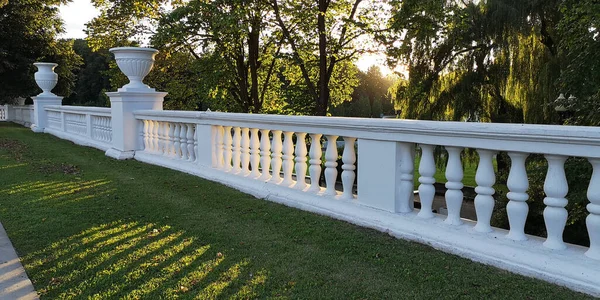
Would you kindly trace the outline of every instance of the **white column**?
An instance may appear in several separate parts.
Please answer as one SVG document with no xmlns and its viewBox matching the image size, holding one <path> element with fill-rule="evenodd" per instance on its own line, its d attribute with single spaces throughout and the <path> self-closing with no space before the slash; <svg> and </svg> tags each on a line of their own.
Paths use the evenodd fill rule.
<svg viewBox="0 0 600 300">
<path fill-rule="evenodd" d="M 433 200 L 435 196 L 435 189 L 434 185 L 435 181 L 434 174 L 435 176 L 436 168 L 433 153 L 434 146 L 430 145 L 420 144 L 421 152 L 421 157 L 419 167 L 419 171 L 420 175 L 419 180 L 420 184 L 418 189 L 419 191 L 419 197 L 421 204 L 421 208 L 418 216 L 422 218 L 433 218 L 434 216 L 432 209 Z"/>
<path fill-rule="evenodd" d="M 306 133 L 296 133 L 296 139 L 297 137 L 295 152 L 295 159 L 296 183 L 293 188 L 304 190 L 307 186 L 306 181 L 307 163 L 306 165 L 307 159 L 306 137 Z"/>
<path fill-rule="evenodd" d="M 261 176 L 259 168 L 260 160 L 260 151 L 259 128 L 253 128 L 249 131 L 251 132 L 250 149 L 250 153 L 251 173 L 251 178 L 257 178 Z"/>
<path fill-rule="evenodd" d="M 187 144 L 188 148 L 188 152 L 191 148 L 194 158 L 191 161 L 197 164 L 208 168 L 212 166 L 212 156 L 213 148 L 211 144 L 211 131 L 212 126 L 208 124 L 189 124 L 193 126 L 193 130 L 189 130 L 186 136 L 190 137 L 190 134 L 192 134 L 191 138 L 188 138 Z"/>
<path fill-rule="evenodd" d="M 217 168 L 218 166 L 217 153 L 217 126 L 211 126 L 211 150 L 212 148 L 211 155 L 211 167 L 213 168 Z"/>
<path fill-rule="evenodd" d="M 326 190 L 323 195 L 328 195 L 332 196 L 337 194 L 335 187 L 338 172 L 337 169 L 337 162 L 338 154 L 336 141 L 337 141 L 338 136 L 332 135 L 327 135 L 327 145 L 325 157 L 326 158 L 325 167 L 326 167 L 325 172 Z"/>
<path fill-rule="evenodd" d="M 187 144 L 187 151 L 186 151 L 189 158 L 188 161 L 192 162 L 196 162 L 196 157 L 197 149 L 195 149 L 195 143 L 194 138 L 196 135 L 196 124 L 186 124 L 187 128 L 186 136 Z M 212 154 L 214 150 L 211 146 L 211 154 Z"/>
<path fill-rule="evenodd" d="M 311 140 L 311 144 L 309 156 L 310 156 L 310 161 L 309 159 L 310 166 L 309 170 L 310 174 L 310 187 L 307 191 L 315 193 L 320 191 L 319 182 L 322 168 L 321 167 L 321 163 L 322 153 L 321 144 L 320 140 L 323 134 L 310 134 Z"/>
<path fill-rule="evenodd" d="M 518 241 L 527 240 L 524 230 L 528 212 L 528 206 L 526 202 L 529 197 L 527 191 L 529 185 L 525 165 L 525 163 L 528 153 L 512 152 L 507 153 L 511 159 L 511 166 L 507 183 L 509 190 L 507 197 L 510 200 L 506 208 L 509 221 L 510 230 L 507 236 L 507 238 Z"/>
<path fill-rule="evenodd" d="M 226 172 L 231 172 L 232 170 L 232 137 L 231 133 L 232 127 L 230 126 L 225 126 L 224 129 L 224 135 L 225 139 L 224 146 L 223 152 L 224 150 L 224 168 Z"/>
<path fill-rule="evenodd" d="M 341 199 L 346 200 L 350 200 L 354 199 L 353 193 L 353 189 L 354 183 L 356 177 L 355 173 L 356 165 L 355 167 L 356 159 L 355 146 L 356 138 L 350 137 L 344 137 L 344 148 L 342 156 L 342 163 L 343 161 L 342 170 L 343 170 L 341 176 L 343 187 L 343 191 Z"/>
<path fill-rule="evenodd" d="M 180 123 L 179 126 L 180 126 L 179 135 L 180 142 L 179 146 L 179 150 L 181 154 L 181 159 L 187 162 L 189 157 L 188 152 L 188 128 L 187 124 L 184 123 Z M 212 157 L 211 160 L 212 162 Z"/>
<path fill-rule="evenodd" d="M 282 181 L 280 174 L 282 165 L 282 147 L 283 149 L 281 137 L 283 132 L 279 130 L 273 130 L 272 153 L 271 165 L 272 171 L 272 175 L 270 181 L 271 182 L 278 184 Z"/>
<path fill-rule="evenodd" d="M 294 132 L 284 132 L 283 153 L 283 168 L 284 178 L 280 185 L 290 186 L 294 183 L 292 175 L 294 167 L 294 147 L 292 139 Z"/>
<path fill-rule="evenodd" d="M 159 125 L 160 125 L 158 121 L 151 120 L 152 124 L 152 140 L 153 146 L 152 148 L 154 153 L 158 153 L 160 152 L 159 133 Z"/>
<path fill-rule="evenodd" d="M 151 133 L 151 122 L 148 120 L 143 120 L 144 128 L 144 151 L 148 152 L 150 151 Z M 103 133 L 102 134 L 102 140 L 104 141 L 105 139 Z M 100 120 L 101 124 L 104 120 L 104 118 L 103 118 Z"/>
<path fill-rule="evenodd" d="M 587 196 L 590 203 L 586 206 L 589 213 L 586 219 L 586 224 L 590 241 L 590 246 L 588 250 L 585 254 L 587 256 L 594 259 L 600 260 L 600 159 L 594 158 L 589 160 L 593 167 L 593 172 L 587 192 Z"/>
<path fill-rule="evenodd" d="M 240 127 L 234 127 L 233 144 L 233 174 L 237 174 L 241 172 L 241 131 Z"/>
<path fill-rule="evenodd" d="M 32 132 L 44 132 L 44 130 L 47 126 L 47 114 L 44 108 L 45 106 L 54 105 L 61 105 L 63 97 L 57 96 L 50 91 L 54 88 L 58 81 L 58 75 L 54 72 L 54 68 L 58 65 L 54 63 L 35 62 L 34 64 L 38 70 L 35 75 L 36 84 L 41 88 L 43 92 L 37 96 L 32 98 L 34 103 L 33 106 L 33 119 L 30 119 Z M 23 123 L 25 120 L 24 111 L 21 110 Z M 62 120 L 64 124 L 64 117 Z M 63 126 L 63 132 L 64 130 L 64 125 Z"/>
<path fill-rule="evenodd" d="M 474 191 L 478 194 L 475 198 L 475 204 L 477 219 L 477 223 L 473 230 L 480 232 L 491 232 L 492 230 L 490 223 L 495 201 L 492 195 L 495 193 L 493 186 L 495 182 L 495 174 L 493 164 L 493 158 L 494 152 L 489 150 L 477 149 L 479 156 L 479 162 L 476 174 L 476 180 L 477 186 Z"/>
<path fill-rule="evenodd" d="M 89 139 L 93 140 L 92 135 L 92 129 L 93 131 L 92 124 L 92 118 L 90 114 L 88 113 L 85 114 L 86 130 L 86 135 Z"/>
<path fill-rule="evenodd" d="M 568 192 L 568 186 L 564 170 L 564 163 L 568 157 L 553 155 L 544 155 L 548 163 L 548 170 L 544 186 L 544 191 L 547 195 L 544 199 L 544 203 L 546 207 L 543 214 L 547 232 L 547 238 L 543 245 L 548 248 L 558 250 L 566 249 L 566 245 L 563 241 L 563 232 L 568 217 L 568 213 L 565 207 L 568 203 L 565 197 Z"/>
<path fill-rule="evenodd" d="M 412 204 L 414 192 L 414 178 L 413 176 L 414 164 L 412 148 L 414 148 L 414 144 L 406 143 L 397 143 L 400 151 L 400 180 L 398 183 L 398 193 L 396 199 L 396 212 L 403 213 L 407 213 L 412 211 L 413 204 Z"/>
<path fill-rule="evenodd" d="M 222 169 L 224 169 L 224 135 L 224 131 L 223 126 L 216 126 L 217 132 L 217 143 L 216 147 L 217 155 L 217 168 Z"/>
<path fill-rule="evenodd" d="M 445 196 L 446 203 L 448 211 L 448 215 L 445 221 L 445 223 L 452 225 L 461 225 L 460 213 L 463 200 L 463 194 L 462 190 L 463 186 L 462 182 L 463 176 L 463 170 L 460 156 L 463 148 L 455 147 L 445 147 L 448 153 L 448 162 L 445 174 L 447 181 L 445 185 L 447 189 Z"/>
<path fill-rule="evenodd" d="M 249 166 L 250 160 L 250 143 L 249 128 L 244 127 L 242 130 L 241 151 L 241 172 L 243 176 L 246 176 L 250 174 Z"/>
<path fill-rule="evenodd" d="M 169 132 L 171 143 L 170 142 L 171 149 L 170 154 L 173 158 L 179 159 L 181 154 L 180 151 L 181 151 L 180 144 L 180 133 L 181 127 L 180 123 L 170 123 L 170 127 Z"/>
<path fill-rule="evenodd" d="M 261 163 L 262 174 L 259 179 L 263 181 L 268 181 L 271 177 L 270 173 L 271 159 L 271 142 L 269 138 L 269 134 L 270 130 L 266 129 L 261 130 L 260 147 Z"/>
</svg>

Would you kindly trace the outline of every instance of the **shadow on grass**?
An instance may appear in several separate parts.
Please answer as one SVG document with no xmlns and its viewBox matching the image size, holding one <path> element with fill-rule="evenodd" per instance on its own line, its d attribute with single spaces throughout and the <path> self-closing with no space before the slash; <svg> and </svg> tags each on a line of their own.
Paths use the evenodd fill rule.
<svg viewBox="0 0 600 300">
<path fill-rule="evenodd" d="M 160 297 L 169 299 L 181 297 L 187 298 L 212 299 L 217 297 L 234 282 L 239 280 L 242 272 L 249 273 L 250 260 L 246 259 L 239 261 L 229 259 L 226 254 L 198 241 L 193 237 L 187 237 L 185 232 L 175 230 L 168 226 L 158 226 L 154 224 L 138 224 L 134 222 L 127 223 L 119 221 L 92 227 L 54 243 L 43 249 L 29 254 L 22 258 L 24 265 L 29 272 L 34 273 L 37 286 L 44 286 L 37 291 L 43 296 L 58 298 L 96 297 L 103 298 L 156 298 Z M 227 292 L 234 298 L 244 299 L 257 296 L 256 287 L 264 285 L 267 279 L 267 273 L 265 269 L 254 272 L 235 290 Z"/>
</svg>

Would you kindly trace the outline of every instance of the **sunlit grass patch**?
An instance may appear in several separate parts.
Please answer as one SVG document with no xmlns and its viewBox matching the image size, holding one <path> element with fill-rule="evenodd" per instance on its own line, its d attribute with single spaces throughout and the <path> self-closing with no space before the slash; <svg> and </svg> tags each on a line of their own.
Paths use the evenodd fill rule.
<svg viewBox="0 0 600 300">
<path fill-rule="evenodd" d="M 249 299 L 254 298 L 297 299 L 418 299 L 457 298 L 488 299 L 527 298 L 579 299 L 585 296 L 554 285 L 485 266 L 417 244 L 395 239 L 385 234 L 254 198 L 216 183 L 178 172 L 133 161 L 118 161 L 107 158 L 102 151 L 79 146 L 44 134 L 34 134 L 28 129 L 0 123 L 0 141 L 8 141 L 9 149 L 0 147 L 0 167 L 17 165 L 0 171 L 0 218 L 19 254 L 27 271 L 42 299 Z M 58 167 L 48 169 L 39 165 Z"/>
</svg>

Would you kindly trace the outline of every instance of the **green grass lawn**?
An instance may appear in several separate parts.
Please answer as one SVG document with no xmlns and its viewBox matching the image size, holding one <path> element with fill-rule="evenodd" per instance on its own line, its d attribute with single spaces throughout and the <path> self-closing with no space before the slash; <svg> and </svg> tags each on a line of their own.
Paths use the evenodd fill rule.
<svg viewBox="0 0 600 300">
<path fill-rule="evenodd" d="M 46 299 L 67 298 L 189 299 L 272 298 L 329 299 L 436 299 L 440 298 L 503 299 L 574 299 L 586 296 L 545 282 L 524 277 L 437 251 L 427 246 L 395 239 L 383 233 L 254 198 L 220 184 L 182 173 L 133 161 L 118 161 L 107 158 L 101 151 L 76 145 L 45 134 L 35 134 L 25 128 L 0 122 L 0 220 L 5 227 L 37 291 Z"/>
</svg>

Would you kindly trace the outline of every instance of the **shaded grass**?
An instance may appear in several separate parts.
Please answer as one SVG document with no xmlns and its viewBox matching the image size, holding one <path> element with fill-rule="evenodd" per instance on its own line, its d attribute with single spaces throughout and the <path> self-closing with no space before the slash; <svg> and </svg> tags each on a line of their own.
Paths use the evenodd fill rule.
<svg viewBox="0 0 600 300">
<path fill-rule="evenodd" d="M 94 298 L 201 299 L 296 298 L 313 299 L 350 298 L 367 299 L 462 298 L 521 298 L 586 298 L 581 294 L 541 281 L 527 278 L 437 251 L 427 246 L 395 239 L 385 234 L 258 199 L 210 181 L 167 169 L 132 161 L 118 161 L 107 158 L 101 151 L 74 145 L 46 134 L 35 134 L 26 128 L 0 123 L 0 145 L 10 145 L 0 148 L 0 218 L 18 252 L 31 279 L 43 298 Z"/>
</svg>

